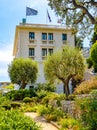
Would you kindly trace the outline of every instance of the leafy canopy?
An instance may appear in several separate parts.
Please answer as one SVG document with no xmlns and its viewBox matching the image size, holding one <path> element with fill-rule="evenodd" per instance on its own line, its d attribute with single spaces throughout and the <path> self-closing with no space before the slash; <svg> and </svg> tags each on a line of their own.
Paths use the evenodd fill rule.
<svg viewBox="0 0 97 130">
<path fill-rule="evenodd" d="M 37 63 L 36 62 L 31 60 L 32 59 L 17 58 L 15 59 L 14 59 L 8 67 L 8 70 L 9 76 L 12 82 L 20 85 L 20 84 L 24 85 L 24 88 L 26 84 L 29 83 L 34 83 L 37 77 L 38 68 L 37 67 Z"/>
<path fill-rule="evenodd" d="M 97 40 L 92 46 L 90 52 L 90 57 L 93 63 L 94 71 L 97 72 Z"/>
<path fill-rule="evenodd" d="M 66 84 L 68 88 L 69 79 L 70 80 L 74 76 L 78 75 L 76 76 L 81 76 L 82 78 L 84 71 L 84 61 L 83 57 L 80 52 L 80 51 L 72 47 L 67 46 L 63 48 L 63 50 L 58 51 L 54 53 L 50 56 L 47 57 L 47 59 L 44 64 L 45 65 L 44 68 L 46 78 L 51 82 L 55 82 L 54 83 L 59 80 L 63 82 L 66 88 Z"/>
<path fill-rule="evenodd" d="M 83 37 L 87 34 L 91 33 L 91 27 L 94 27 L 91 25 L 97 24 L 97 1 L 93 0 L 47 0 L 49 1 L 49 5 L 56 13 L 58 15 L 62 18 L 64 24 L 70 26 L 70 25 L 76 28 L 80 33 L 82 37 L 83 35 Z"/>
</svg>

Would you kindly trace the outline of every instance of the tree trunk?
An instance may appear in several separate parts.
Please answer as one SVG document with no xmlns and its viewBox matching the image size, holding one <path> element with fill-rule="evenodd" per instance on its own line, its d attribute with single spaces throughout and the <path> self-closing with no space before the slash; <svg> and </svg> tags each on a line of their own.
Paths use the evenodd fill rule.
<svg viewBox="0 0 97 130">
<path fill-rule="evenodd" d="M 25 88 L 27 84 L 28 83 L 25 83 L 24 79 L 21 83 L 20 89 L 25 89 Z"/>
<path fill-rule="evenodd" d="M 66 94 L 67 98 L 70 93 L 69 86 L 68 87 L 68 82 L 65 82 L 64 85 L 64 93 Z"/>
</svg>

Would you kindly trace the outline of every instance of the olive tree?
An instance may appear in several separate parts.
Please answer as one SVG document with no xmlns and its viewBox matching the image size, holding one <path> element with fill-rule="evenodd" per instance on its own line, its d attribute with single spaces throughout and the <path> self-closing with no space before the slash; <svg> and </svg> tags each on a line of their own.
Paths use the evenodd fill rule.
<svg viewBox="0 0 97 130">
<path fill-rule="evenodd" d="M 54 53 L 50 56 L 47 56 L 47 60 L 44 63 L 44 70 L 46 79 L 50 81 L 51 82 L 56 83 L 54 82 L 59 81 L 63 82 L 64 86 L 64 91 L 66 94 L 66 95 L 70 94 L 69 85 L 70 78 L 71 79 L 75 77 L 73 76 L 79 76 L 83 77 L 84 69 L 85 68 L 84 59 L 82 55 L 79 50 L 75 49 L 76 48 L 65 46 L 67 47 L 62 48 L 64 49 L 58 51 Z"/>
<path fill-rule="evenodd" d="M 14 59 L 8 67 L 8 73 L 12 83 L 15 83 L 20 85 L 21 87 L 19 88 L 24 89 L 27 84 L 30 83 L 34 83 L 37 78 L 38 68 L 37 69 L 37 64 L 36 62 L 31 60 L 32 59 L 30 59 L 18 58 Z"/>
</svg>

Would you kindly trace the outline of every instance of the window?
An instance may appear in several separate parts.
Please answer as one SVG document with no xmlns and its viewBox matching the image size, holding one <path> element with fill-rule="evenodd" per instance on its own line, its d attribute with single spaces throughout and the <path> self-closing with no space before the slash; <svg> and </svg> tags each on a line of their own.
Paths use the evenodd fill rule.
<svg viewBox="0 0 97 130">
<path fill-rule="evenodd" d="M 42 33 L 42 40 L 47 40 L 47 33 Z"/>
<path fill-rule="evenodd" d="M 29 48 L 29 56 L 35 56 L 35 48 Z"/>
<path fill-rule="evenodd" d="M 67 40 L 67 34 L 62 34 L 62 38 L 63 42 L 65 40 Z"/>
<path fill-rule="evenodd" d="M 53 40 L 53 33 L 48 33 L 48 40 Z"/>
<path fill-rule="evenodd" d="M 29 32 L 29 39 L 35 39 L 35 33 L 33 32 Z"/>
<path fill-rule="evenodd" d="M 48 52 L 50 55 L 53 53 L 53 49 L 51 48 L 50 49 L 49 47 Z"/>
<path fill-rule="evenodd" d="M 47 48 L 42 48 L 42 56 L 47 56 Z"/>
</svg>

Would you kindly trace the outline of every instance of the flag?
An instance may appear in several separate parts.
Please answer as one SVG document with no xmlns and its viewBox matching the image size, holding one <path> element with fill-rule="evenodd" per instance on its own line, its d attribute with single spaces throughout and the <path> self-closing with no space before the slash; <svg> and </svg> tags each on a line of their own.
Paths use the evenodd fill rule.
<svg viewBox="0 0 97 130">
<path fill-rule="evenodd" d="M 51 22 L 51 18 L 47 9 L 47 14 L 49 21 L 50 22 Z"/>
<path fill-rule="evenodd" d="M 26 8 L 26 16 L 35 15 L 39 14 L 38 13 L 38 11 L 34 9 L 27 7 Z"/>
</svg>

